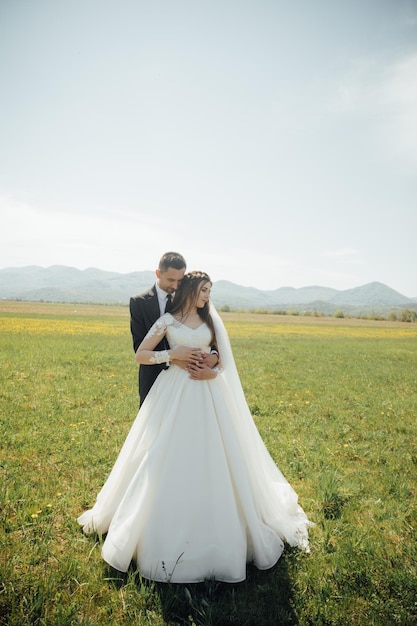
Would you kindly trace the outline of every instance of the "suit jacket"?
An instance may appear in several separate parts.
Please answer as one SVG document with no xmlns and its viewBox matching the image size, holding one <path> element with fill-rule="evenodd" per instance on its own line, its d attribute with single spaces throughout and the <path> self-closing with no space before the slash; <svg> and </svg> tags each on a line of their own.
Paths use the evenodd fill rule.
<svg viewBox="0 0 417 626">
<path fill-rule="evenodd" d="M 130 324 L 133 342 L 133 347 L 135 352 L 146 335 L 156 320 L 161 316 L 159 306 L 158 296 L 154 285 L 152 288 L 130 299 Z M 140 404 L 142 404 L 147 394 L 161 371 L 167 367 L 163 364 L 157 364 L 153 365 L 140 365 L 139 370 L 139 386 Z M 169 344 L 165 338 L 156 346 L 155 350 L 162 350 L 169 349 Z"/>
</svg>

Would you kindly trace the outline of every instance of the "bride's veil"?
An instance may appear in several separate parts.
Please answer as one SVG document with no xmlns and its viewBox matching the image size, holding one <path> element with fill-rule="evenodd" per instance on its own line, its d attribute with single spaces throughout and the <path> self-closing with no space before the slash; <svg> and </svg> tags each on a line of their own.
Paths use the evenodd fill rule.
<svg viewBox="0 0 417 626">
<path fill-rule="evenodd" d="M 216 337 L 216 342 L 219 353 L 222 377 L 226 383 L 228 394 L 234 405 L 233 417 L 236 421 L 235 425 L 242 434 L 245 433 L 250 438 L 248 442 L 250 448 L 252 448 L 254 433 L 259 438 L 259 434 L 255 425 L 248 405 L 246 401 L 230 343 L 229 336 L 222 320 L 214 305 L 210 301 L 210 314 L 213 321 Z"/>
<path fill-rule="evenodd" d="M 245 397 L 236 365 L 227 331 L 219 314 L 212 303 L 210 303 L 210 314 L 213 321 L 218 349 L 220 358 L 221 376 L 225 383 L 225 391 L 230 409 L 230 416 L 236 436 L 247 462 L 248 472 L 254 491 L 257 495 L 257 504 L 259 512 L 265 523 L 276 529 L 277 533 L 291 545 L 297 545 L 308 552 L 309 548 L 307 527 L 313 525 L 298 504 L 298 496 L 276 465 L 266 448 L 255 424 Z M 298 520 L 296 525 L 293 520 Z"/>
</svg>

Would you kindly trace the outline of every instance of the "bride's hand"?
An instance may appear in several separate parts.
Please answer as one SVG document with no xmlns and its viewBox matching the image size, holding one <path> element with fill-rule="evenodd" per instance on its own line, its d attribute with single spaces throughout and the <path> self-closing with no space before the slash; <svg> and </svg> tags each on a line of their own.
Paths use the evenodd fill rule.
<svg viewBox="0 0 417 626">
<path fill-rule="evenodd" d="M 184 361 L 188 363 L 197 363 L 201 361 L 202 357 L 202 352 L 200 348 L 191 347 L 185 346 L 180 346 L 170 350 L 171 361 L 172 360 Z"/>
</svg>

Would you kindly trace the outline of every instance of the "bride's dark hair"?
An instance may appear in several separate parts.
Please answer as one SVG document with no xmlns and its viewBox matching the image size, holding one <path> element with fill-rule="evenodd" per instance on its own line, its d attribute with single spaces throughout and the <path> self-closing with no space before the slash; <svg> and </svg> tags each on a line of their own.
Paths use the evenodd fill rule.
<svg viewBox="0 0 417 626">
<path fill-rule="evenodd" d="M 197 300 L 202 284 L 208 282 L 212 282 L 207 273 L 200 271 L 192 271 L 185 274 L 176 290 L 172 305 L 171 314 L 179 314 L 180 318 L 185 318 Z M 213 343 L 215 339 L 215 334 L 213 322 L 209 310 L 209 303 L 207 302 L 203 307 L 197 309 L 198 314 L 211 330 Z"/>
</svg>

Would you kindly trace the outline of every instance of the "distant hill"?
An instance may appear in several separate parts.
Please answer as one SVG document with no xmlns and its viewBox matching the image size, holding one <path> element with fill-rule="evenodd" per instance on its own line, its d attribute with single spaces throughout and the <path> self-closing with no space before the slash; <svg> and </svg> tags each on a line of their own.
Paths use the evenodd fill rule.
<svg viewBox="0 0 417 626">
<path fill-rule="evenodd" d="M 46 268 L 35 266 L 19 268 L 9 268 L 0 270 L 0 298 L 13 300 L 84 303 L 88 302 L 103 303 L 128 303 L 130 296 L 138 293 L 152 285 L 155 279 L 155 272 L 147 271 L 124 274 L 106 271 L 94 268 L 83 270 L 65 266 L 53 266 Z"/>
<path fill-rule="evenodd" d="M 223 306 L 227 305 L 233 308 L 263 308 L 269 310 L 282 310 L 315 311 L 319 313 L 331 314 L 340 308 L 347 313 L 357 314 L 368 313 L 371 309 L 375 312 L 384 312 L 406 308 L 417 310 L 417 298 L 409 298 L 381 283 L 373 282 L 350 290 L 340 290 L 319 286 L 310 286 L 296 289 L 291 287 L 282 287 L 272 291 L 262 291 L 255 288 L 245 287 L 240 287 L 228 281 L 219 281 L 214 284 L 212 292 L 216 306 Z"/>
<path fill-rule="evenodd" d="M 130 297 L 144 290 L 154 283 L 155 275 L 153 271 L 143 271 L 124 274 L 92 268 L 82 270 L 65 266 L 53 266 L 45 268 L 34 265 L 20 268 L 8 268 L 0 270 L 0 299 L 7 300 L 88 303 L 117 303 L 128 304 Z M 301 288 L 283 287 L 273 290 L 262 290 L 252 287 L 241 286 L 221 279 L 213 284 L 212 297 L 216 307 L 224 307 L 248 309 L 315 311 L 319 313 L 332 314 L 338 309 L 356 315 L 372 311 L 381 313 L 404 308 L 409 308 L 417 311 L 417 298 L 409 298 L 381 283 L 374 282 L 352 289 L 342 291 L 320 286 L 309 286 Z"/>
</svg>

